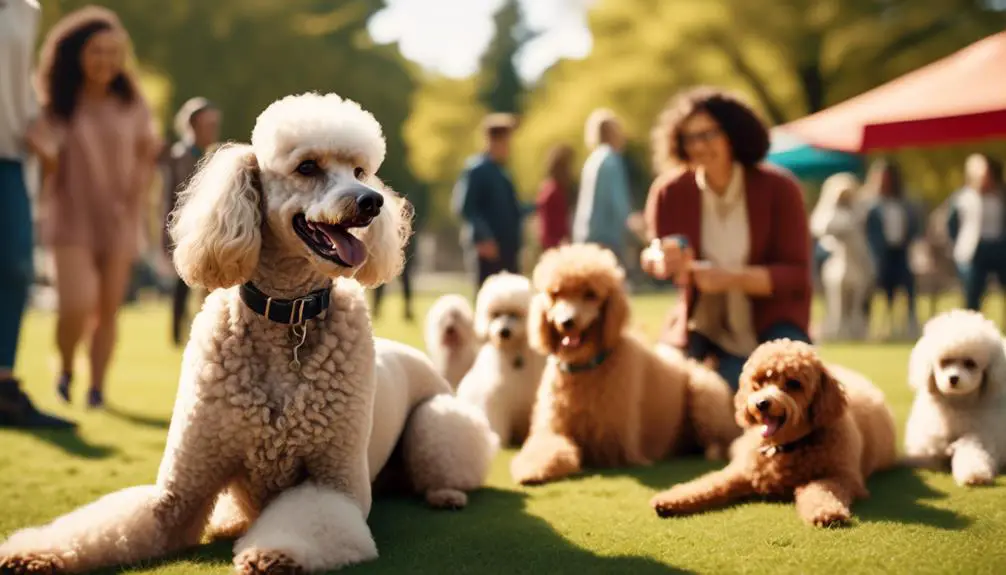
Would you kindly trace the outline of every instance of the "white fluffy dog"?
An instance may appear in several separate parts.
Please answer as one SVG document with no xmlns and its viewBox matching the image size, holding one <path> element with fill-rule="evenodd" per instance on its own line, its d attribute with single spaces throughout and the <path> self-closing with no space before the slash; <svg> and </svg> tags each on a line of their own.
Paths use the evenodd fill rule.
<svg viewBox="0 0 1006 575">
<path fill-rule="evenodd" d="M 442 393 L 448 389 L 420 352 L 374 342 L 361 284 L 375 287 L 399 273 L 409 229 L 407 205 L 374 177 L 386 154 L 381 128 L 370 112 L 335 95 L 304 94 L 273 102 L 257 119 L 250 145 L 228 145 L 215 152 L 187 186 L 172 225 L 175 268 L 189 284 L 214 289 L 196 318 L 183 358 L 177 397 L 156 483 L 117 491 L 41 527 L 19 530 L 0 546 L 0 570 L 4 573 L 76 573 L 163 557 L 198 543 L 204 534 L 240 536 L 235 545 L 235 568 L 242 574 L 321 572 L 373 558 L 378 554 L 367 525 L 376 468 L 401 443 L 408 477 L 431 503 L 451 507 L 463 504 L 463 491 L 478 486 L 487 471 L 493 439 L 483 418 Z"/>
<path fill-rule="evenodd" d="M 488 277 L 476 298 L 475 323 L 476 334 L 485 341 L 478 354 L 474 364 L 459 386 L 457 392 L 458 397 L 475 405 L 486 414 L 491 429 L 498 436 L 501 445 L 521 445 L 527 436 L 533 406 L 545 363 L 545 357 L 530 348 L 527 337 L 527 316 L 533 295 L 530 281 L 522 276 L 505 272 Z"/>
<path fill-rule="evenodd" d="M 1001 333 L 995 324 L 977 312 L 962 310 L 954 310 L 934 317 L 925 325 L 922 336 L 912 351 L 909 368 L 909 383 L 917 393 L 907 425 L 905 440 L 905 451 L 910 460 L 919 465 L 943 467 L 949 462 L 954 479 L 960 485 L 978 485 L 991 483 L 1006 460 L 1006 354 Z"/>
<path fill-rule="evenodd" d="M 474 329 L 474 313 L 467 299 L 458 294 L 448 294 L 437 299 L 426 315 L 424 330 L 424 339 L 426 350 L 440 374 L 446 379 L 453 389 L 457 388 L 465 374 L 469 371 L 473 364 L 479 347 L 479 342 Z"/>
<path fill-rule="evenodd" d="M 867 241 L 865 226 L 865 213 L 858 207 L 856 198 L 860 185 L 854 174 L 840 173 L 829 177 L 823 184 L 820 198 L 810 218 L 811 232 L 830 249 L 831 253 L 820 272 L 826 300 L 826 314 L 821 336 L 827 340 L 862 340 L 867 336 L 868 328 L 865 306 L 874 287 L 876 274 Z"/>
</svg>

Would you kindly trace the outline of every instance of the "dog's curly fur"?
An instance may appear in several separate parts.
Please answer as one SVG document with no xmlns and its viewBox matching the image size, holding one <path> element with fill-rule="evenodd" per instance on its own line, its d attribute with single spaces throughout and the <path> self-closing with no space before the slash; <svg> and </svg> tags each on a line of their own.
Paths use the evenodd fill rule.
<svg viewBox="0 0 1006 575">
<path fill-rule="evenodd" d="M 528 321 L 532 345 L 549 356 L 533 412 L 530 436 L 511 464 L 513 480 L 525 484 L 552 481 L 578 472 L 584 467 L 610 467 L 648 464 L 697 446 L 705 449 L 708 457 L 722 457 L 739 430 L 732 417 L 729 386 L 717 374 L 694 362 L 668 360 L 628 331 L 629 303 L 623 287 L 624 273 L 612 252 L 593 244 L 579 244 L 547 250 L 532 273 L 536 293 Z M 587 365 L 582 369 L 563 369 L 571 365 Z"/>
<path fill-rule="evenodd" d="M 474 325 L 477 337 L 484 342 L 470 371 L 466 374 L 457 390 L 457 397 L 474 405 L 486 414 L 492 429 L 503 445 L 521 445 L 527 437 L 533 406 L 545 363 L 545 357 L 529 346 L 527 334 L 527 317 L 533 295 L 532 282 L 520 275 L 504 272 L 488 277 L 477 294 Z"/>
<path fill-rule="evenodd" d="M 850 370 L 824 364 L 811 345 L 784 339 L 761 344 L 744 365 L 740 389 L 735 397 L 736 419 L 746 430 L 731 449 L 732 460 L 724 469 L 676 486 L 655 496 L 650 502 L 660 516 L 685 515 L 724 505 L 748 497 L 795 498 L 798 513 L 809 525 L 828 526 L 846 523 L 851 519 L 850 505 L 855 499 L 869 496 L 864 482 L 873 472 L 891 466 L 895 460 L 895 429 L 892 415 L 881 391 L 864 377 Z"/>
<path fill-rule="evenodd" d="M 426 350 L 440 374 L 447 379 L 452 388 L 456 390 L 461 381 L 474 363 L 480 345 L 474 327 L 474 312 L 466 297 L 456 294 L 447 294 L 438 298 L 427 313 L 424 324 L 424 341 Z"/>
<path fill-rule="evenodd" d="M 273 102 L 258 118 L 250 145 L 229 145 L 214 153 L 188 185 L 171 227 L 176 268 L 187 282 L 217 289 L 207 299 L 195 322 L 184 354 L 178 393 L 156 484 L 129 488 L 106 496 L 44 526 L 18 531 L 0 546 L 0 563 L 8 571 L 74 573 L 161 557 L 199 542 L 204 533 L 242 537 L 235 543 L 235 568 L 242 573 L 285 573 L 326 570 L 376 557 L 377 551 L 365 521 L 371 507 L 371 460 L 392 449 L 370 440 L 372 429 L 404 427 L 401 441 L 408 471 L 422 493 L 473 488 L 486 459 L 475 437 L 489 438 L 485 423 L 460 404 L 446 410 L 435 394 L 446 391 L 446 383 L 425 381 L 434 374 L 430 364 L 425 371 L 401 349 L 391 348 L 377 354 L 361 286 L 349 277 L 371 286 L 391 280 L 400 270 L 409 227 L 407 204 L 373 177 L 384 158 L 385 146 L 379 123 L 356 104 L 334 95 L 304 94 Z M 269 321 L 242 304 L 237 286 L 248 280 L 274 298 L 294 298 L 319 289 L 330 289 L 329 311 L 307 323 L 296 369 L 290 326 Z M 295 215 L 333 225 L 359 220 L 359 197 L 373 198 L 379 190 L 384 204 L 373 219 L 349 231 L 362 246 L 349 266 L 321 256 L 294 232 Z M 409 364 L 410 378 L 396 377 L 392 387 L 374 363 L 383 363 Z M 383 403 L 398 406 L 397 421 L 388 421 Z M 208 526 L 215 500 L 226 494 Z M 443 453 L 458 447 L 467 453 Z M 303 162 L 315 163 L 302 171 Z"/>
<path fill-rule="evenodd" d="M 998 472 L 1006 462 L 1006 355 L 1001 334 L 995 323 L 974 311 L 954 310 L 936 316 L 927 323 L 911 354 L 909 369 L 909 383 L 916 393 L 905 435 L 905 451 L 911 463 L 929 467 L 944 467 L 948 464 L 958 485 L 982 485 L 992 483 Z"/>
</svg>

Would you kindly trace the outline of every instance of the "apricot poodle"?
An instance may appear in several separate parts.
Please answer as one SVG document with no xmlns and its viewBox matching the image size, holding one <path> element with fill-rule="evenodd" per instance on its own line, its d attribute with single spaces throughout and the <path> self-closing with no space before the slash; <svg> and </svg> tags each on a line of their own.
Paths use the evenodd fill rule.
<svg viewBox="0 0 1006 575">
<path fill-rule="evenodd" d="M 836 369 L 842 376 L 841 383 L 809 344 L 782 339 L 765 343 L 758 347 L 745 364 L 735 401 L 737 422 L 747 429 L 731 449 L 732 460 L 725 468 L 672 488 L 653 497 L 651 504 L 660 516 L 686 515 L 721 506 L 749 497 L 795 498 L 798 514 L 809 524 L 823 526 L 844 524 L 851 519 L 850 506 L 855 499 L 868 497 L 865 479 L 876 471 L 891 466 L 895 460 L 895 430 L 893 418 L 881 391 L 865 378 L 843 368 Z"/>
<path fill-rule="evenodd" d="M 993 483 L 999 469 L 1006 465 L 1006 354 L 1001 333 L 995 323 L 976 311 L 954 310 L 936 316 L 925 325 L 922 336 L 916 344 L 910 357 L 909 382 L 916 393 L 905 435 L 905 451 L 911 463 L 926 467 L 945 468 L 949 466 L 955 481 L 962 486 L 984 485 Z"/>
<path fill-rule="evenodd" d="M 669 360 L 626 330 L 630 316 L 629 301 L 623 287 L 624 273 L 611 251 L 592 244 L 580 244 L 551 249 L 544 254 L 532 274 L 536 293 L 529 316 L 529 334 L 533 346 L 549 356 L 533 411 L 530 436 L 510 465 L 514 480 L 523 484 L 549 482 L 578 472 L 585 467 L 612 467 L 644 465 L 700 447 L 711 458 L 722 457 L 740 430 L 733 420 L 729 387 L 717 374 L 694 362 Z"/>
<path fill-rule="evenodd" d="M 365 521 L 371 506 L 371 460 L 379 462 L 400 440 L 418 489 L 433 503 L 453 506 L 463 502 L 456 492 L 477 486 L 486 469 L 455 469 L 456 465 L 488 466 L 479 437 L 488 438 L 487 424 L 463 405 L 442 405 L 447 384 L 402 348 L 376 349 L 360 283 L 372 286 L 388 281 L 399 272 L 409 231 L 408 206 L 374 177 L 386 154 L 380 124 L 360 106 L 335 95 L 306 94 L 277 100 L 258 117 L 249 145 L 226 145 L 205 161 L 182 195 L 171 229 L 176 269 L 187 283 L 214 289 L 196 318 L 183 357 L 178 393 L 156 484 L 132 487 L 113 493 L 40 527 L 19 530 L 0 546 L 0 568 L 12 573 L 75 573 L 162 557 L 198 543 L 204 534 L 242 537 L 235 543 L 235 567 L 239 573 L 296 573 L 327 570 L 376 557 L 377 550 Z"/>
</svg>

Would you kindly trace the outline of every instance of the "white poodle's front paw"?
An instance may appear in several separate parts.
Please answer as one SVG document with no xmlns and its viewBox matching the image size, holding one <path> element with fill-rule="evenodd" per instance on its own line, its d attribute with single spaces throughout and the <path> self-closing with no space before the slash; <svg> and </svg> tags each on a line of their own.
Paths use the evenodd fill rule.
<svg viewBox="0 0 1006 575">
<path fill-rule="evenodd" d="M 236 572 L 241 575 L 302 575 L 307 572 L 294 560 L 282 552 L 252 548 L 241 552 L 234 560 Z"/>
<path fill-rule="evenodd" d="M 986 470 L 969 470 L 965 472 L 954 472 L 954 478 L 958 485 L 963 487 L 970 486 L 982 486 L 994 484 L 994 474 Z"/>
<path fill-rule="evenodd" d="M 425 499 L 430 506 L 436 509 L 456 510 L 463 509 L 467 504 L 468 500 L 467 496 L 464 492 L 454 489 L 436 489 L 427 491 L 425 495 Z"/>
</svg>

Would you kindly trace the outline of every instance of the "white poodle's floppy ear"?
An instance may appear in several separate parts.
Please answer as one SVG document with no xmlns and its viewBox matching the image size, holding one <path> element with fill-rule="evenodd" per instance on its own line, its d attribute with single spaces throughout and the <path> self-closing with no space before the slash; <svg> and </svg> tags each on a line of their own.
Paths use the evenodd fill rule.
<svg viewBox="0 0 1006 575">
<path fill-rule="evenodd" d="M 170 231 L 174 245 L 173 260 L 180 277 L 189 285 L 201 285 L 211 290 L 233 286 L 248 280 L 256 267 L 261 247 L 261 186 L 256 158 L 249 145 L 228 144 L 218 149 L 199 169 L 179 198 L 177 207 L 171 216 Z"/>
<path fill-rule="evenodd" d="M 923 335 L 917 342 L 913 348 L 910 355 L 908 373 L 908 386 L 917 392 L 930 389 L 933 375 L 933 364 L 934 360 L 932 347 L 927 336 Z"/>
<path fill-rule="evenodd" d="M 355 273 L 354 278 L 366 287 L 376 287 L 392 280 L 400 274 L 405 262 L 404 250 L 412 233 L 412 220 L 414 213 L 412 204 L 375 179 L 370 184 L 382 193 L 385 201 L 380 213 L 364 231 L 361 238 L 366 246 L 368 253 L 367 260 Z"/>
</svg>

